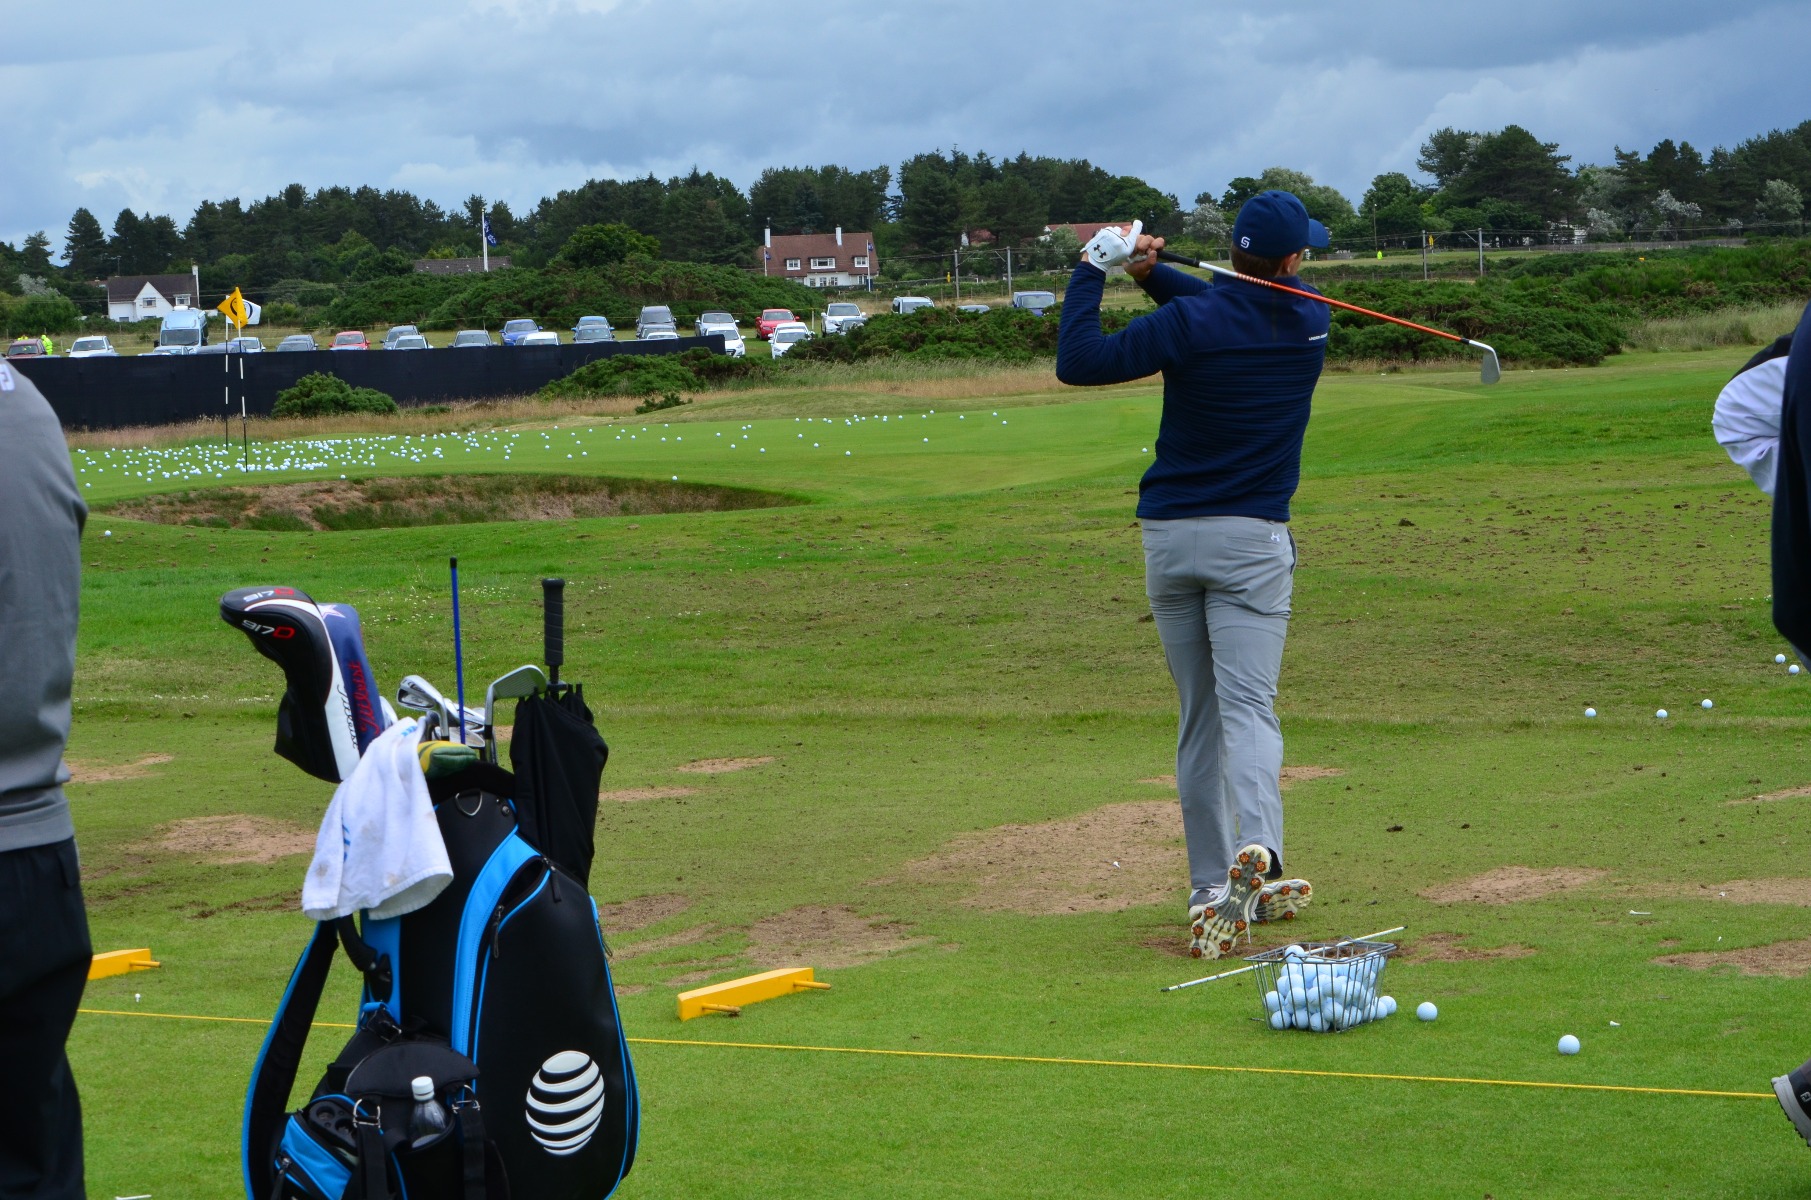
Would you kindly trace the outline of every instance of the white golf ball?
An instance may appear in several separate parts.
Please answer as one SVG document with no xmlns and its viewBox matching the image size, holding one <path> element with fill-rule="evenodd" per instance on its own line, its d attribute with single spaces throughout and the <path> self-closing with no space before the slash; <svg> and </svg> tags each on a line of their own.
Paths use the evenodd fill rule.
<svg viewBox="0 0 1811 1200">
<path fill-rule="evenodd" d="M 1588 707 L 1583 711 L 1586 718 L 1595 718 L 1597 713 L 1594 707 Z"/>
<path fill-rule="evenodd" d="M 1326 1020 L 1320 1012 L 1314 1012 L 1310 1014 L 1308 1024 L 1310 1029 L 1315 1032 L 1323 1032 L 1327 1029 L 1327 1024 Z"/>
<path fill-rule="evenodd" d="M 1788 666 L 1788 673 L 1791 675 L 1796 675 L 1800 673 L 1800 668 L 1798 664 L 1795 663 Z"/>
<path fill-rule="evenodd" d="M 1268 1012 L 1275 1014 L 1279 1012 L 1282 1006 L 1282 999 L 1278 991 L 1274 990 L 1265 993 L 1264 1003 Z"/>
<path fill-rule="evenodd" d="M 103 533 L 103 537 L 111 537 L 112 535 L 111 530 L 105 530 Z"/>
<path fill-rule="evenodd" d="M 1438 1009 L 1433 1003 L 1424 1001 L 1417 1006 L 1416 1013 L 1417 1017 L 1424 1022 L 1430 1022 L 1438 1018 Z"/>
<path fill-rule="evenodd" d="M 1287 1027 L 1290 1022 L 1283 1012 L 1279 1011 L 1273 1011 L 1269 1017 L 1268 1022 L 1271 1028 L 1277 1030 L 1281 1030 Z"/>
<path fill-rule="evenodd" d="M 1387 1017 L 1394 1014 L 1399 1007 L 1393 996 L 1387 995 L 1378 996 L 1377 1002 L 1380 1016 Z"/>
<path fill-rule="evenodd" d="M 1657 719 L 1666 719 L 1668 716 L 1668 711 L 1662 708 L 1656 711 L 1655 715 Z"/>
<path fill-rule="evenodd" d="M 1307 1030 L 1311 1028 L 1311 1018 L 1306 1009 L 1297 1009 L 1293 1015 L 1292 1020 L 1293 1027 L 1298 1030 Z"/>
<path fill-rule="evenodd" d="M 1700 706 L 1702 709 L 1709 710 L 1715 707 L 1712 700 L 1707 698 L 1700 701 Z"/>
<path fill-rule="evenodd" d="M 1786 661 L 1786 656 L 1783 654 L 1776 654 L 1774 660 L 1778 664 L 1784 664 Z"/>
<path fill-rule="evenodd" d="M 1299 963 L 1305 956 L 1305 950 L 1299 945 L 1291 945 L 1284 948 L 1283 957 L 1286 962 Z"/>
<path fill-rule="evenodd" d="M 1558 1042 L 1558 1051 L 1563 1055 L 1575 1055 L 1579 1053 L 1581 1046 L 1579 1039 L 1573 1035 L 1568 1034 L 1561 1037 Z"/>
</svg>

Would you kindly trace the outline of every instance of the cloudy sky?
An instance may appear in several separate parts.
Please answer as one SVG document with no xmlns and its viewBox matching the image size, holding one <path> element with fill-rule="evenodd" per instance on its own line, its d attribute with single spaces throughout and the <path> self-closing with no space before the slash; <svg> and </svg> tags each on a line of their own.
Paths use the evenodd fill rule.
<svg viewBox="0 0 1811 1200">
<path fill-rule="evenodd" d="M 933 147 L 1087 157 L 1114 172 L 1140 175 L 1184 200 L 1275 164 L 1304 170 L 1357 199 L 1376 172 L 1412 169 L 1417 147 L 1431 129 L 1524 125 L 1581 161 L 1606 161 L 1615 145 L 1645 149 L 1667 136 L 1708 148 L 1811 118 L 1811 3 L 1755 0 L 1532 0 L 1492 6 L 1411 0 L 1099 5 L 1060 0 L 756 5 L 642 0 L 318 0 L 303 5 L 167 5 L 95 0 L 76 18 L 40 14 L 33 34 L 0 41 L 0 104 L 10 132 L 0 156 L 0 240 L 46 228 L 60 249 L 70 212 L 86 205 L 108 226 L 121 207 L 172 213 L 181 225 L 201 198 L 262 197 L 291 182 L 405 188 L 450 206 L 474 192 L 505 200 L 520 214 L 540 197 L 594 176 L 671 175 L 698 165 L 747 186 L 765 165 L 884 165 Z"/>
</svg>

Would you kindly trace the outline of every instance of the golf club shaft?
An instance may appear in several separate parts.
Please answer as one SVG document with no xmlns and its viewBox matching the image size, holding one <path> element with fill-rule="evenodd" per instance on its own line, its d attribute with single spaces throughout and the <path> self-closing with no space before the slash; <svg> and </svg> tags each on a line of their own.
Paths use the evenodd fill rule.
<svg viewBox="0 0 1811 1200">
<path fill-rule="evenodd" d="M 465 715 L 465 696 L 463 682 L 463 669 L 457 558 L 452 556 L 449 560 L 451 580 L 452 612 L 456 675 L 456 701 L 458 708 L 459 743 L 464 746 L 466 738 Z"/>
<path fill-rule="evenodd" d="M 1260 964 L 1253 963 L 1245 967 L 1178 984 L 1160 988 L 1160 992 L 1169 992 L 1195 986 L 1220 979 L 1255 971 Z M 1339 939 L 1332 948 L 1371 940 L 1403 931 L 1407 927 L 1396 927 L 1360 937 Z"/>
<path fill-rule="evenodd" d="M 544 652 L 550 689 L 559 686 L 559 669 L 563 664 L 563 590 L 566 582 L 560 578 L 543 578 L 542 583 L 544 594 Z"/>
<path fill-rule="evenodd" d="M 1465 345 L 1486 348 L 1484 344 L 1465 337 L 1324 296 L 1311 291 L 1288 286 L 1269 279 L 1249 275 L 1221 266 L 1162 249 L 1157 251 L 1157 257 L 1164 261 L 1198 268 L 1223 276 L 1262 286 L 1322 303 L 1332 307 L 1380 320 Z"/>
</svg>

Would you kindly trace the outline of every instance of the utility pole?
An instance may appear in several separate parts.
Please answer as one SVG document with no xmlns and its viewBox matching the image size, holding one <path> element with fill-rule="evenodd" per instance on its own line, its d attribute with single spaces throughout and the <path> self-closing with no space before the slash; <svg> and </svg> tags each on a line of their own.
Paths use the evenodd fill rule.
<svg viewBox="0 0 1811 1200">
<path fill-rule="evenodd" d="M 1008 299 L 1010 303 L 1013 286 L 1012 255 L 1011 247 L 1006 247 L 1006 278 Z"/>
<path fill-rule="evenodd" d="M 1423 260 L 1424 274 L 1424 282 L 1428 281 L 1428 241 L 1427 232 L 1423 229 L 1420 234 L 1421 250 Z"/>
<path fill-rule="evenodd" d="M 1484 240 L 1481 226 L 1477 231 L 1479 253 L 1478 268 L 1478 274 L 1480 279 L 1483 277 L 1485 269 Z"/>
</svg>

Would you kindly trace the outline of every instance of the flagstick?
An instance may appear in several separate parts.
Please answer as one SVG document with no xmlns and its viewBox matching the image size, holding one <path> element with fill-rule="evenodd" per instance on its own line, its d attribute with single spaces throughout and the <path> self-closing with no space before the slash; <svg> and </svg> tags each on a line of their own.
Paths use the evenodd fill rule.
<svg viewBox="0 0 1811 1200">
<path fill-rule="evenodd" d="M 1170 992 L 1257 970 L 1262 964 L 1253 963 L 1245 967 L 1178 984 L 1160 988 L 1160 992 Z M 1358 938 L 1341 939 L 1326 949 L 1336 949 L 1340 947 L 1374 939 L 1403 931 L 1407 927 L 1395 927 Z"/>
</svg>

